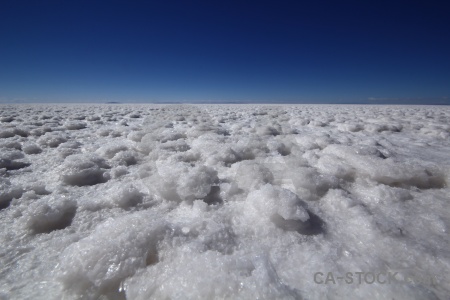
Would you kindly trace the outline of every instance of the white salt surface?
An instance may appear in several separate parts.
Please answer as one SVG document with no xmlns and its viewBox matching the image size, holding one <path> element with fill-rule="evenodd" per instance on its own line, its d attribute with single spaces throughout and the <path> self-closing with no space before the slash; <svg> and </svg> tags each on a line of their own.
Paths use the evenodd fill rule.
<svg viewBox="0 0 450 300">
<path fill-rule="evenodd" d="M 450 107 L 412 106 L 335 106 L 181 105 L 0 105 L 0 299 L 360 299 L 448 299 L 450 295 L 450 189 Z M 351 284 L 338 278 L 350 272 L 354 279 Z M 372 274 L 385 276 L 372 283 Z M 388 273 L 395 274 L 392 282 L 386 282 Z M 364 272 L 359 283 L 357 272 Z"/>
</svg>

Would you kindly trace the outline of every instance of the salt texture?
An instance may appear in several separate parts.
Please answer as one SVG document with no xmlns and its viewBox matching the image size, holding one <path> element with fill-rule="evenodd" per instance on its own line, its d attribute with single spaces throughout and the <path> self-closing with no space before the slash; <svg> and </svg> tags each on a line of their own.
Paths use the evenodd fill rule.
<svg viewBox="0 0 450 300">
<path fill-rule="evenodd" d="M 0 116 L 0 299 L 7 299 L 279 299 L 447 299 L 450 295 L 450 235 L 449 185 L 450 179 L 450 108 L 429 106 L 199 105 L 37 105 L 1 105 Z M 332 272 L 336 278 L 350 272 L 397 273 L 393 283 L 321 282 L 315 277 Z"/>
</svg>

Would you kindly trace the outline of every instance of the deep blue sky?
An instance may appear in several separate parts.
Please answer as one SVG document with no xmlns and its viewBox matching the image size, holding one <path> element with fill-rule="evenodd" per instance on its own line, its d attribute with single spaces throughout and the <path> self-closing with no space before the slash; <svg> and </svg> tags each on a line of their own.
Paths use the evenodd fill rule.
<svg viewBox="0 0 450 300">
<path fill-rule="evenodd" d="M 110 101 L 133 102 L 152 101 L 191 101 L 322 102 L 413 103 L 450 102 L 450 10 L 447 1 L 362 1 L 168 1 L 33 1 L 8 0 L 0 2 L 0 102 L 66 101 L 101 102 Z"/>
</svg>

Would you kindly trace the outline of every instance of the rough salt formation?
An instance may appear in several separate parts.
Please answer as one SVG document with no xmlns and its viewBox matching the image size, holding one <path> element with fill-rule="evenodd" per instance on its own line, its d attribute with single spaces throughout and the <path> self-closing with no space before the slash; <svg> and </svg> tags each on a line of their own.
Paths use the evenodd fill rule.
<svg viewBox="0 0 450 300">
<path fill-rule="evenodd" d="M 448 233 L 450 224 L 450 108 L 426 106 L 195 105 L 41 105 L 0 105 L 0 299 L 355 299 L 447 299 L 450 295 L 450 237 Z M 392 283 L 357 283 L 355 272 L 398 273 Z M 323 283 L 330 271 L 336 278 L 352 271 L 355 279 L 351 284 L 341 281 Z M 317 280 L 317 272 L 325 274 Z"/>
</svg>

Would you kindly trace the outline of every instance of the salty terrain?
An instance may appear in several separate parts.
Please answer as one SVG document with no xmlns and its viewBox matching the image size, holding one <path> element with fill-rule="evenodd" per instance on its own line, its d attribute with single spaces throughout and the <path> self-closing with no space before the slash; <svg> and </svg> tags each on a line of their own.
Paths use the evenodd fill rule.
<svg viewBox="0 0 450 300">
<path fill-rule="evenodd" d="M 32 105 L 3 105 L 0 110 L 0 299 L 372 299 L 448 299 L 450 295 L 450 106 L 262 105 L 128 105 L 124 104 Z M 342 280 L 348 272 L 352 274 L 353 282 Z M 372 282 L 373 274 L 385 276 Z"/>
</svg>

